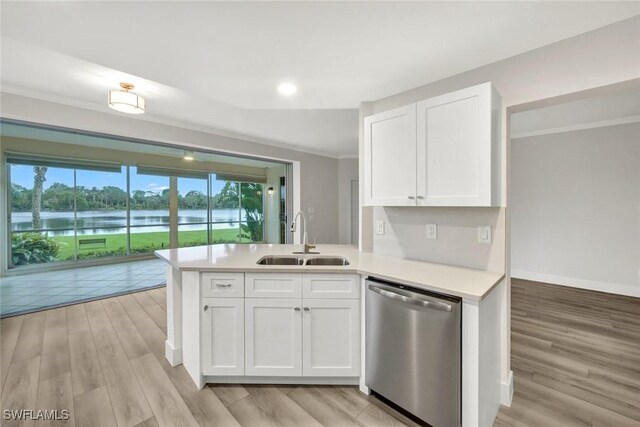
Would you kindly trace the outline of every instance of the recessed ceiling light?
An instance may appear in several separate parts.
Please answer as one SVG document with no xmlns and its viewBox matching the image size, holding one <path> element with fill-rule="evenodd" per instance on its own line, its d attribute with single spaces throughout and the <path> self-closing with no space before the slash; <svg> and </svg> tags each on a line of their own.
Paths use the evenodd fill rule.
<svg viewBox="0 0 640 427">
<path fill-rule="evenodd" d="M 297 88 L 294 84 L 289 82 L 284 82 L 286 83 L 281 83 L 278 87 L 278 92 L 283 95 L 289 96 L 294 94 L 297 92 Z"/>
<path fill-rule="evenodd" d="M 131 114 L 141 114 L 145 112 L 145 102 L 144 98 L 133 92 L 129 92 L 135 88 L 133 84 L 123 82 L 119 84 L 122 90 L 110 90 L 108 93 L 108 103 L 109 107 L 118 111 Z"/>
</svg>

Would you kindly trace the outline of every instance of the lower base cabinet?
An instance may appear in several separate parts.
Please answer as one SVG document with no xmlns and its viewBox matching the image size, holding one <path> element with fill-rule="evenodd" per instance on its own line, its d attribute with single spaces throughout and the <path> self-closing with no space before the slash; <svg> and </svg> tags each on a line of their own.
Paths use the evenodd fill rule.
<svg viewBox="0 0 640 427">
<path fill-rule="evenodd" d="M 245 375 L 252 376 L 302 376 L 302 345 L 301 321 L 302 317 L 301 300 L 293 299 L 262 299 L 246 298 L 245 303 L 245 346 L 246 350 L 245 361 Z"/>
<path fill-rule="evenodd" d="M 308 298 L 270 298 L 202 297 L 201 326 L 202 375 L 208 376 L 316 377 L 358 377 L 360 373 L 360 302 L 356 288 L 347 292 L 341 289 L 357 286 L 357 281 L 352 283 L 344 277 L 326 278 L 317 275 L 308 277 Z M 321 291 L 331 291 L 337 295 L 332 298 L 317 298 Z M 261 275 L 273 281 L 281 277 Z M 313 280 L 320 281 L 314 289 Z"/>
<path fill-rule="evenodd" d="M 245 329 L 244 298 L 203 298 L 203 309 L 201 313 L 202 337 L 202 371 L 204 375 L 245 375 L 244 354 L 245 345 L 244 340 Z"/>
<path fill-rule="evenodd" d="M 302 345 L 303 349 L 302 354 L 303 376 L 317 376 L 348 377 L 360 375 L 359 330 L 359 300 L 347 299 L 313 299 L 304 301 L 303 308 Z"/>
</svg>

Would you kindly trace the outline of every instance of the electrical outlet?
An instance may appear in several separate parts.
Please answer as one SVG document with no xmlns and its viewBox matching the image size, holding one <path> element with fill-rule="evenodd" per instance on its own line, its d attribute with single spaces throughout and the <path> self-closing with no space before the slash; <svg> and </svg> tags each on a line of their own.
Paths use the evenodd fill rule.
<svg viewBox="0 0 640 427">
<path fill-rule="evenodd" d="M 429 239 L 437 239 L 437 225 L 435 224 L 427 224 L 426 227 L 426 238 Z"/>
<path fill-rule="evenodd" d="M 375 230 L 377 235 L 384 235 L 385 231 L 385 224 L 383 220 L 376 220 L 376 228 Z"/>
<path fill-rule="evenodd" d="M 489 226 L 478 226 L 478 243 L 481 243 L 490 244 L 492 240 L 491 234 L 491 227 Z"/>
</svg>

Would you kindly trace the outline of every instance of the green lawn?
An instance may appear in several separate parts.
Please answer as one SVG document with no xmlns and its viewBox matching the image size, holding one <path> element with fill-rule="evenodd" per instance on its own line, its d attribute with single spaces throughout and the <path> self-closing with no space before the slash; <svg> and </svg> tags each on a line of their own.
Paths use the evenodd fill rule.
<svg viewBox="0 0 640 427">
<path fill-rule="evenodd" d="M 81 247 L 78 252 L 79 258 L 93 258 L 111 255 L 126 255 L 126 232 L 117 234 L 103 234 L 92 236 L 79 236 L 78 240 L 98 238 L 106 238 L 106 245 L 89 245 Z M 169 247 L 169 232 L 151 232 L 147 233 L 131 233 L 131 247 L 132 253 L 149 253 L 155 250 Z M 196 230 L 192 231 L 179 231 L 179 246 L 194 246 L 207 244 L 207 232 L 203 230 Z M 74 236 L 51 236 L 53 240 L 60 243 L 60 248 L 57 259 L 63 260 L 74 259 Z M 233 229 L 213 230 L 214 243 L 232 243 L 238 241 L 238 229 Z M 241 241 L 245 243 L 251 241 L 244 236 Z"/>
</svg>

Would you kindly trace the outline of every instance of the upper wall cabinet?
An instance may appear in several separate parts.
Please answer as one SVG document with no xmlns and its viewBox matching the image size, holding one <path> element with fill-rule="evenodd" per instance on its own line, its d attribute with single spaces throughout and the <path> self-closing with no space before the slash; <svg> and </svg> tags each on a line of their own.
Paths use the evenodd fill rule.
<svg viewBox="0 0 640 427">
<path fill-rule="evenodd" d="M 375 206 L 415 206 L 416 182 L 416 105 L 412 104 L 365 118 L 365 127 L 364 131 L 365 141 L 364 157 L 365 161 L 365 204 Z"/>
<path fill-rule="evenodd" d="M 499 206 L 500 202 L 500 97 L 490 82 L 425 100 L 408 106 L 374 115 L 365 118 L 364 168 L 365 172 L 365 205 L 374 206 Z"/>
</svg>

